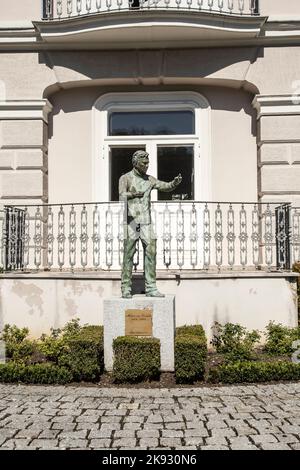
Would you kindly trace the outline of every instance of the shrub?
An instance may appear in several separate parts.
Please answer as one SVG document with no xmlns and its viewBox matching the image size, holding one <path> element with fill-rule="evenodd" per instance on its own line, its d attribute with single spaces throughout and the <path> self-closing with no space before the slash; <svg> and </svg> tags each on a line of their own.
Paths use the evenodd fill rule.
<svg viewBox="0 0 300 470">
<path fill-rule="evenodd" d="M 195 336 L 183 334 L 176 337 L 175 340 L 175 375 L 177 383 L 192 383 L 196 380 L 203 379 L 205 368 L 205 363 L 207 355 L 207 342 L 205 337 Z"/>
<path fill-rule="evenodd" d="M 239 362 L 221 365 L 215 368 L 210 369 L 208 381 L 215 383 L 219 382 L 226 383 L 239 383 L 248 382 L 248 383 L 272 381 L 291 380 L 300 380 L 300 364 L 285 361 L 267 362 L 252 362 L 246 361 L 244 362 Z"/>
<path fill-rule="evenodd" d="M 184 335 L 192 336 L 196 336 L 207 339 L 206 338 L 205 332 L 202 326 L 203 325 L 183 325 L 185 326 L 177 327 L 176 330 L 176 337 Z"/>
<path fill-rule="evenodd" d="M 67 335 L 63 336 L 63 345 L 58 357 L 58 365 L 67 367 L 71 371 L 75 381 L 83 381 L 81 380 L 92 381 L 97 380 L 103 371 L 104 365 L 103 336 L 103 327 L 90 325 L 80 328 L 79 330 L 75 329 L 72 332 L 68 331 Z"/>
<path fill-rule="evenodd" d="M 25 366 L 27 365 L 12 362 L 5 364 L 0 364 L 0 382 L 10 383 L 14 382 L 18 382 L 36 384 L 64 384 L 72 381 L 72 375 L 70 371 L 63 367 L 59 367 L 51 364 L 40 364 Z"/>
<path fill-rule="evenodd" d="M 245 327 L 238 324 L 226 323 L 224 326 L 217 322 L 216 321 L 213 327 L 214 331 L 214 335 L 211 344 L 215 347 L 217 352 L 223 354 L 226 361 L 231 362 L 243 360 L 250 360 L 254 359 L 254 348 L 260 337 L 259 333 L 255 330 L 248 332 Z"/>
<path fill-rule="evenodd" d="M 19 328 L 15 325 L 9 326 L 11 325 L 6 324 L 3 329 L 0 338 L 1 340 L 5 341 L 6 357 L 16 362 L 26 364 L 30 362 L 32 355 L 36 353 L 38 347 L 36 340 L 31 340 L 27 338 L 29 332 L 28 328 Z"/>
<path fill-rule="evenodd" d="M 274 322 L 270 322 L 266 328 L 267 332 L 267 340 L 265 346 L 265 350 L 268 354 L 273 355 L 284 355 L 288 354 L 291 355 L 294 350 L 292 346 L 293 341 L 300 339 L 300 327 L 292 328 L 286 327 L 281 324 L 275 324 Z"/>
<path fill-rule="evenodd" d="M 113 372 L 113 378 L 116 383 L 129 382 L 133 383 L 148 380 L 154 380 L 159 378 L 160 370 L 160 341 L 155 338 L 143 338 L 127 336 L 115 338 L 113 344 L 114 357 Z"/>
</svg>

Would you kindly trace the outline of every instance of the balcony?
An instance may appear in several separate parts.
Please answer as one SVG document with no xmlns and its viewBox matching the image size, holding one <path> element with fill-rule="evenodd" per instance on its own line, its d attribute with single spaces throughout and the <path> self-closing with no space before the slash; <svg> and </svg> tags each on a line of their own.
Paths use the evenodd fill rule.
<svg viewBox="0 0 300 470">
<path fill-rule="evenodd" d="M 258 14 L 258 0 L 45 0 L 44 5 L 44 20 L 64 19 L 74 17 L 115 12 L 118 11 L 138 11 L 161 10 L 198 11 L 208 12 L 214 14 L 246 15 L 251 16 Z"/>
<path fill-rule="evenodd" d="M 259 16 L 258 0 L 46 0 L 44 4 L 44 16 L 42 21 L 34 22 L 43 41 L 52 45 L 63 43 L 67 48 L 69 43 L 74 47 L 105 48 L 103 49 L 137 47 L 141 48 L 166 47 L 177 47 L 182 45 L 184 41 L 186 47 L 205 44 L 210 41 L 219 42 L 226 40 L 257 38 L 266 19 Z"/>
<path fill-rule="evenodd" d="M 152 219 L 154 231 L 157 235 L 157 269 L 165 273 L 175 273 L 183 270 L 192 273 L 226 273 L 229 277 L 238 272 L 248 273 L 262 271 L 277 273 L 289 270 L 293 262 L 300 259 L 300 208 L 292 208 L 289 204 L 204 202 L 188 201 L 162 201 L 152 203 Z M 30 206 L 6 206 L 0 215 L 2 233 L 1 258 L 4 271 L 21 272 L 51 271 L 60 273 L 101 272 L 120 273 L 123 255 L 123 242 L 126 232 L 124 222 L 124 204 L 116 202 L 103 202 Z M 143 256 L 141 243 L 137 246 L 134 261 L 134 270 L 143 272 Z"/>
</svg>

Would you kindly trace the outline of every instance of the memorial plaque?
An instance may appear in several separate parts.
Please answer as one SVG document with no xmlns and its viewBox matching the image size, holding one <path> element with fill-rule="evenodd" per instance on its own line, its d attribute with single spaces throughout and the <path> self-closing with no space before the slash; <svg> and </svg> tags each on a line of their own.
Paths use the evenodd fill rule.
<svg viewBox="0 0 300 470">
<path fill-rule="evenodd" d="M 152 336 L 152 309 L 129 309 L 125 311 L 125 336 Z"/>
</svg>

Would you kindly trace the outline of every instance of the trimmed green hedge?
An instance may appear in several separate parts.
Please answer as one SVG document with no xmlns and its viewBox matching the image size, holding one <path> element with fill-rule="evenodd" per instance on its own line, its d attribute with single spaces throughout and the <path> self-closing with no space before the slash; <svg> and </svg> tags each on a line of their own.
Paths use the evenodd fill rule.
<svg viewBox="0 0 300 470">
<path fill-rule="evenodd" d="M 11 362 L 6 364 L 0 364 L 0 382 L 8 383 L 17 382 L 36 384 L 63 384 L 72 382 L 73 378 L 72 374 L 67 368 L 45 363 L 26 366 L 18 363 Z"/>
<path fill-rule="evenodd" d="M 72 373 L 74 381 L 93 381 L 98 380 L 104 368 L 103 332 L 103 327 L 91 325 L 84 327 L 75 335 L 64 340 L 64 346 L 58 358 L 58 365 L 68 368 Z"/>
<path fill-rule="evenodd" d="M 175 348 L 175 375 L 177 383 L 193 383 L 194 381 L 203 379 L 205 370 L 205 363 L 207 356 L 207 340 L 202 325 L 195 325 L 193 326 L 184 326 L 176 329 Z"/>
<path fill-rule="evenodd" d="M 202 326 L 202 325 L 197 324 L 199 325 L 186 325 L 179 327 L 176 328 L 176 337 L 185 335 L 190 336 L 198 336 L 206 340 L 206 337 L 205 332 Z"/>
<path fill-rule="evenodd" d="M 214 383 L 231 383 L 229 384 L 238 383 L 249 382 L 253 383 L 258 382 L 276 381 L 287 380 L 300 380 L 300 364 L 285 361 L 267 362 L 248 362 L 239 362 L 221 365 L 215 368 L 210 369 L 208 381 Z"/>
<path fill-rule="evenodd" d="M 119 383 L 126 382 L 134 383 L 147 380 L 154 380 L 159 378 L 160 372 L 160 341 L 155 338 L 143 338 L 127 336 L 123 336 L 114 339 L 113 344 L 114 357 L 113 372 L 113 377 L 114 381 Z"/>
</svg>

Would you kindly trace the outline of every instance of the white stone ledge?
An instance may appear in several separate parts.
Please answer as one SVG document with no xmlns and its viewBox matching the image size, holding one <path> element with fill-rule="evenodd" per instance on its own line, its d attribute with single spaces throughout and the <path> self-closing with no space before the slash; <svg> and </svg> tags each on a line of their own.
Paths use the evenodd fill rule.
<svg viewBox="0 0 300 470">
<path fill-rule="evenodd" d="M 288 94 L 289 95 L 256 95 L 252 103 L 253 107 L 257 110 L 257 119 L 259 119 L 263 116 L 291 115 L 295 114 L 296 115 L 300 114 L 300 96 Z"/>
<path fill-rule="evenodd" d="M 40 100 L 0 100 L 0 120 L 32 120 L 41 119 L 47 123 L 48 121 L 48 114 L 53 110 L 52 104 L 46 99 L 42 99 Z"/>
<path fill-rule="evenodd" d="M 296 278 L 300 276 L 300 274 L 290 271 L 270 271 L 256 270 L 258 271 L 219 272 L 208 272 L 200 271 L 196 272 L 192 271 L 177 271 L 167 272 L 159 271 L 156 276 L 157 280 L 178 280 L 199 279 L 247 279 L 254 278 L 258 279 L 273 278 Z M 55 280 L 59 279 L 66 280 L 70 280 L 75 279 L 88 281 L 91 280 L 100 280 L 104 281 L 119 280 L 121 279 L 121 271 L 109 272 L 105 271 L 93 272 L 63 272 L 41 271 L 23 271 L 25 272 L 5 273 L 0 274 L 0 279 L 26 279 Z"/>
</svg>

